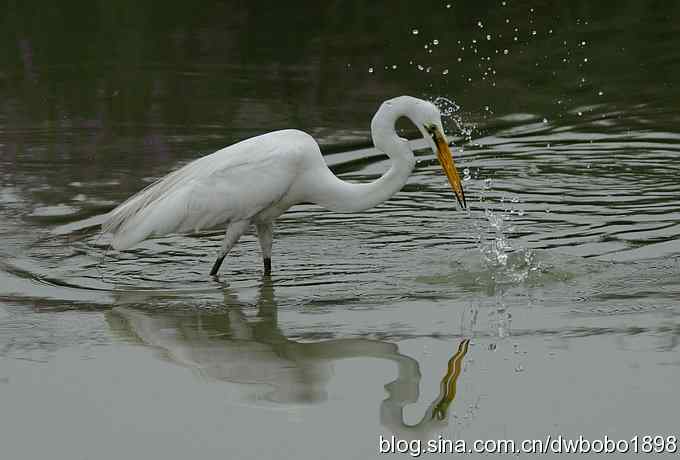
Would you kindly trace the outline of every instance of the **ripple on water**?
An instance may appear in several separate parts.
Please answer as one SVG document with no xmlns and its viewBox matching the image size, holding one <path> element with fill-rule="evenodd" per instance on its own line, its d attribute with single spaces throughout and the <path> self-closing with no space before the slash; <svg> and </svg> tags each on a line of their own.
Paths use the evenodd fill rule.
<svg viewBox="0 0 680 460">
<path fill-rule="evenodd" d="M 78 210 L 77 208 L 68 205 L 62 204 L 51 206 L 43 206 L 34 208 L 33 212 L 28 216 L 35 217 L 56 217 L 71 216 L 77 214 Z"/>
</svg>

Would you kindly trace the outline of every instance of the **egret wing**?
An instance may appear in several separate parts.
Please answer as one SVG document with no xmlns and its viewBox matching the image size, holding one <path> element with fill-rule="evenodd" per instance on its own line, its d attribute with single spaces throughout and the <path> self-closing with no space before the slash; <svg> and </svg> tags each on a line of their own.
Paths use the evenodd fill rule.
<svg viewBox="0 0 680 460">
<path fill-rule="evenodd" d="M 250 219 L 257 214 L 280 201 L 291 187 L 300 167 L 300 142 L 294 135 L 281 135 L 286 132 L 278 132 L 249 139 L 196 160 L 169 174 L 132 197 L 111 212 L 103 227 L 105 232 L 114 233 L 113 246 L 117 249 L 128 248 L 149 237 L 175 233 L 184 233 L 211 228 L 228 221 Z"/>
</svg>

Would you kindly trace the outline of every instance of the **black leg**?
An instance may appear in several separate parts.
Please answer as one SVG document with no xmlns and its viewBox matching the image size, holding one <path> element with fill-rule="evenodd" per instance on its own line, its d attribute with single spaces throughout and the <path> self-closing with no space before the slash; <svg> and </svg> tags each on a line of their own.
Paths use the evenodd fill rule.
<svg viewBox="0 0 680 460">
<path fill-rule="evenodd" d="M 264 258 L 264 274 L 268 276 L 269 275 L 271 275 L 271 258 Z"/>
<path fill-rule="evenodd" d="M 223 261 L 226 255 L 221 255 L 223 256 L 218 257 L 214 264 L 210 273 L 211 276 L 216 276 Z"/>
</svg>

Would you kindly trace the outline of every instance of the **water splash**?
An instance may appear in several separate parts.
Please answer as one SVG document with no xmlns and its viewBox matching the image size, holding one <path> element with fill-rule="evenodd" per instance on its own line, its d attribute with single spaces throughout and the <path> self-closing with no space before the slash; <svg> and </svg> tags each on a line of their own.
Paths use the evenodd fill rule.
<svg viewBox="0 0 680 460">
<path fill-rule="evenodd" d="M 462 137 L 467 142 L 471 141 L 473 132 L 477 125 L 466 123 L 463 119 L 462 115 L 459 113 L 461 108 L 456 102 L 448 98 L 441 96 L 439 96 L 432 101 L 439 109 L 447 131 L 456 133 Z"/>
<path fill-rule="evenodd" d="M 539 275 L 546 270 L 531 249 L 513 247 L 511 236 L 515 230 L 514 217 L 524 215 L 520 198 L 515 196 L 509 198 L 504 196 L 493 196 L 493 182 L 491 178 L 485 178 L 481 184 L 479 203 L 482 208 L 483 218 L 477 220 L 476 227 L 478 252 L 481 264 L 489 275 L 491 299 L 481 300 L 476 309 L 486 309 L 488 313 L 488 326 L 491 333 L 501 339 L 511 336 L 512 314 L 505 299 L 506 293 L 514 287 L 529 282 L 533 274 Z"/>
<path fill-rule="evenodd" d="M 440 96 L 432 101 L 435 105 L 440 110 L 442 117 L 449 117 L 460 110 L 460 106 L 452 100 L 445 97 Z"/>
</svg>

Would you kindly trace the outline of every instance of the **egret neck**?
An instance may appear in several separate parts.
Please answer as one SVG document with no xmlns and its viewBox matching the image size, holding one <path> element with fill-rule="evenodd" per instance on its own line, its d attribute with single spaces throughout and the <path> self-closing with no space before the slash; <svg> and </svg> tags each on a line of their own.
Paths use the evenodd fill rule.
<svg viewBox="0 0 680 460">
<path fill-rule="evenodd" d="M 415 166 L 415 158 L 407 140 L 399 137 L 395 129 L 396 120 L 403 116 L 416 123 L 408 110 L 410 106 L 403 101 L 398 100 L 383 104 L 373 118 L 371 125 L 372 138 L 376 149 L 386 154 L 393 161 L 390 169 L 378 179 L 372 182 L 359 184 L 347 182 L 337 177 L 327 168 L 313 172 L 308 176 L 309 196 L 312 202 L 330 210 L 338 212 L 357 212 L 369 209 L 387 200 L 404 186 Z"/>
</svg>

